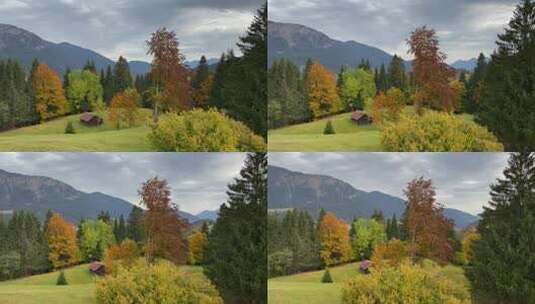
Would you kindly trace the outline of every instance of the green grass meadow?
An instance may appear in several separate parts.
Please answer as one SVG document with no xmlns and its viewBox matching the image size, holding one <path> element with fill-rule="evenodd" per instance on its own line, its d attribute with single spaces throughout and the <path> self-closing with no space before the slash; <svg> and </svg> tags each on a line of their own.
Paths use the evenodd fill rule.
<svg viewBox="0 0 535 304">
<path fill-rule="evenodd" d="M 0 282 L 0 304 L 46 304 L 51 303 L 88 304 L 92 304 L 96 303 L 95 292 L 95 282 L 97 277 L 90 273 L 88 264 L 84 264 L 73 267 L 64 270 L 69 285 L 65 286 L 57 286 L 56 282 L 59 275 L 58 271 L 4 282 Z M 200 280 L 205 279 L 202 268 L 198 266 L 179 266 L 185 277 L 194 280 Z"/>
<path fill-rule="evenodd" d="M 121 129 L 117 129 L 112 126 L 104 118 L 104 124 L 97 127 L 89 127 L 82 124 L 79 120 L 80 114 L 72 115 L 56 119 L 37 125 L 21 128 L 0 133 L 0 150 L 5 152 L 12 151 L 23 152 L 27 151 L 38 152 L 54 151 L 67 152 L 75 152 L 79 151 L 92 152 L 134 152 L 153 151 L 147 137 L 150 131 L 147 120 L 148 121 L 151 114 L 151 110 L 143 109 L 139 127 Z M 64 134 L 65 128 L 69 120 L 73 124 L 76 134 Z"/>
</svg>

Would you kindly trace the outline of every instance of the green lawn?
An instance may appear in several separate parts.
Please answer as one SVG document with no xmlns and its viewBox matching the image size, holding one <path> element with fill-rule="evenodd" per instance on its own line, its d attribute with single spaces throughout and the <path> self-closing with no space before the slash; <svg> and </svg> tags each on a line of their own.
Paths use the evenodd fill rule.
<svg viewBox="0 0 535 304">
<path fill-rule="evenodd" d="M 84 264 L 64 270 L 69 286 L 57 286 L 56 283 L 59 272 L 54 272 L 10 281 L 0 282 L 0 304 L 43 304 L 52 303 L 87 304 L 96 303 L 95 294 L 95 276 L 90 273 L 88 269 L 88 264 Z M 190 279 L 195 280 L 200 280 L 205 278 L 201 267 L 197 266 L 179 266 L 184 275 Z"/>
<path fill-rule="evenodd" d="M 104 125 L 97 127 L 89 127 L 80 123 L 79 118 L 80 114 L 72 115 L 56 119 L 37 125 L 17 129 L 0 133 L 0 151 L 33 151 L 37 152 L 46 151 L 57 151 L 118 152 L 134 152 L 153 151 L 147 138 L 150 129 L 145 122 L 150 116 L 150 110 L 143 109 L 142 112 L 141 126 L 133 128 L 118 130 L 105 121 Z M 76 134 L 64 134 L 65 127 L 70 120 L 73 124 Z"/>
<path fill-rule="evenodd" d="M 268 150 L 272 152 L 294 152 L 298 151 L 309 152 L 352 151 L 363 151 L 374 152 L 383 151 L 381 143 L 381 131 L 373 125 L 367 126 L 359 126 L 351 121 L 351 113 L 345 113 L 339 115 L 307 123 L 295 125 L 268 131 Z M 323 131 L 328 120 L 332 121 L 336 134 L 332 135 L 324 135 Z M 468 114 L 460 114 L 462 118 L 469 121 L 473 121 L 473 116 Z"/>
<path fill-rule="evenodd" d="M 285 303 L 294 304 L 304 304 L 341 303 L 341 293 L 344 282 L 356 276 L 360 276 L 358 269 L 360 262 L 334 267 L 329 269 L 334 282 L 333 284 L 321 283 L 321 279 L 325 270 L 311 272 L 307 272 L 294 275 L 274 278 L 268 280 L 268 303 L 273 304 Z M 423 263 L 425 269 L 431 272 L 437 273 L 446 280 L 462 284 L 469 288 L 469 283 L 462 268 L 454 265 L 448 265 L 444 267 L 439 267 L 431 263 Z"/>
<path fill-rule="evenodd" d="M 83 303 L 95 303 L 94 292 L 94 276 L 89 272 L 87 263 L 64 270 L 69 286 L 57 286 L 56 281 L 60 272 L 55 272 L 33 276 L 21 279 L 3 282 L 0 282 L 0 303 L 5 304 L 32 304 L 55 303 L 70 303 L 74 304 Z"/>
<path fill-rule="evenodd" d="M 324 271 L 318 271 L 302 273 L 294 275 L 276 278 L 268 280 L 268 302 L 272 304 L 287 303 L 292 304 L 303 303 L 308 304 L 337 303 L 341 303 L 341 289 L 345 281 L 356 276 L 361 275 L 358 271 L 359 263 L 353 263 L 331 268 L 330 272 L 334 282 L 331 284 L 321 283 L 321 279 L 323 275 Z"/>
</svg>

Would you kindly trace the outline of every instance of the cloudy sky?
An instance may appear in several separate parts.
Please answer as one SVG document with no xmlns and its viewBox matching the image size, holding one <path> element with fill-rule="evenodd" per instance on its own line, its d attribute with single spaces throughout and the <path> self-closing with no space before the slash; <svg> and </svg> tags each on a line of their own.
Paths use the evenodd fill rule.
<svg viewBox="0 0 535 304">
<path fill-rule="evenodd" d="M 424 25 L 434 28 L 438 33 L 443 49 L 448 54 L 448 63 L 460 59 L 469 59 L 475 57 L 481 52 L 489 55 L 494 50 L 497 34 L 502 32 L 504 26 L 512 16 L 514 8 L 520 0 L 358 0 L 300 0 L 296 1 L 278 0 L 269 0 L 269 18 L 274 21 L 296 23 L 312 27 L 323 32 L 332 38 L 345 41 L 352 40 L 378 47 L 390 53 L 395 53 L 409 59 L 405 40 L 415 28 Z"/>
<path fill-rule="evenodd" d="M 242 153 L 0 153 L 0 169 L 16 173 L 51 177 L 64 182 L 84 192 L 100 192 L 121 198 L 134 203 L 140 202 L 137 193 L 141 183 L 155 176 L 166 179 L 172 188 L 173 202 L 179 205 L 180 210 L 195 214 L 205 210 L 217 210 L 222 203 L 226 202 L 226 194 L 227 186 L 239 173 L 246 155 Z"/>
<path fill-rule="evenodd" d="M 0 22 L 17 26 L 35 33 L 44 39 L 54 42 L 67 42 L 96 51 L 115 61 L 121 54 L 129 60 L 151 60 L 147 57 L 145 42 L 157 28 L 164 26 L 176 31 L 182 49 L 188 60 L 198 60 L 203 54 L 210 58 L 218 58 L 223 51 L 234 48 L 239 36 L 243 35 L 253 18 L 256 9 L 260 8 L 264 0 L 96 0 L 0 0 Z"/>
<path fill-rule="evenodd" d="M 504 153 L 269 153 L 269 159 L 270 165 L 275 165 L 291 170 L 306 173 L 328 175 L 342 180 L 349 183 L 356 188 L 367 191 L 379 191 L 405 199 L 403 192 L 408 182 L 421 176 L 432 179 L 436 189 L 438 201 L 448 207 L 457 209 L 474 214 L 481 213 L 483 205 L 487 204 L 489 197 L 489 185 L 495 182 L 497 178 L 503 177 L 502 172 L 507 163 L 508 154 Z"/>
</svg>

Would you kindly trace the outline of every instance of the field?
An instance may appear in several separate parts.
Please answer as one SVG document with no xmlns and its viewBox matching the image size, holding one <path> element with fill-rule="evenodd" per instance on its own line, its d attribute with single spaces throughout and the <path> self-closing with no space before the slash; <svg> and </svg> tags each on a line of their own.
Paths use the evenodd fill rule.
<svg viewBox="0 0 535 304">
<path fill-rule="evenodd" d="M 307 123 L 290 126 L 274 130 L 270 130 L 268 134 L 268 150 L 274 152 L 292 152 L 297 151 L 310 152 L 314 151 L 319 152 L 344 151 L 363 151 L 374 152 L 383 151 L 380 140 L 381 136 L 381 131 L 373 125 L 367 126 L 359 126 L 350 120 L 351 113 L 345 113 L 339 115 Z M 328 120 L 332 121 L 336 134 L 332 135 L 324 135 L 323 131 Z M 466 114 L 461 114 L 462 118 L 468 120 L 473 121 L 473 116 Z"/>
<path fill-rule="evenodd" d="M 333 284 L 321 283 L 321 279 L 323 275 L 324 271 L 307 272 L 289 276 L 275 278 L 268 280 L 268 303 L 273 304 L 278 304 L 282 303 L 295 304 L 301 303 L 310 304 L 333 303 L 333 304 L 342 303 L 341 298 L 342 287 L 344 282 L 353 277 L 363 275 L 358 272 L 359 263 L 348 264 L 331 268 L 330 272 L 334 282 Z M 431 266 L 426 262 L 424 268 L 430 271 L 436 271 L 446 279 L 463 284 L 468 287 L 469 284 L 461 267 L 450 265 L 442 267 Z"/>
<path fill-rule="evenodd" d="M 141 123 L 139 127 L 118 130 L 106 122 L 102 125 L 98 127 L 88 127 L 79 122 L 79 114 L 76 114 L 56 119 L 37 125 L 17 129 L 0 133 L 0 151 L 15 151 L 19 152 L 30 151 L 35 152 L 56 151 L 73 152 L 77 151 L 94 152 L 136 152 L 151 151 L 152 149 L 148 141 L 147 136 L 150 130 L 146 123 Z M 65 127 L 70 120 L 73 124 L 76 134 L 64 134 Z M 150 110 L 142 110 L 142 117 L 140 121 L 147 121 L 150 116 Z"/>
<path fill-rule="evenodd" d="M 57 286 L 56 282 L 59 272 L 55 272 L 4 282 L 0 282 L 0 304 L 33 304 L 56 303 L 83 304 L 97 303 L 94 295 L 95 283 L 95 277 L 89 272 L 87 264 L 71 267 L 65 270 L 65 274 L 69 284 L 68 286 Z M 203 276 L 201 267 L 184 266 L 180 266 L 186 277 L 193 279 Z"/>
</svg>

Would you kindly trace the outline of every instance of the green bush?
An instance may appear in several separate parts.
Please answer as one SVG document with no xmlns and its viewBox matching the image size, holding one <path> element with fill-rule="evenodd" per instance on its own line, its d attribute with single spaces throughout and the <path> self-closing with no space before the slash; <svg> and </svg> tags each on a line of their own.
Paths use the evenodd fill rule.
<svg viewBox="0 0 535 304">
<path fill-rule="evenodd" d="M 74 134 L 76 133 L 73 125 L 72 121 L 69 121 L 66 126 L 65 129 L 65 134 Z"/>
<path fill-rule="evenodd" d="M 107 276 L 97 280 L 96 287 L 96 295 L 97 303 L 104 304 L 127 303 L 168 303 L 187 304 L 191 303 L 214 304 L 222 304 L 223 302 L 217 291 L 210 281 L 201 275 L 191 274 L 187 275 L 179 271 L 178 267 L 168 261 L 162 260 L 154 264 L 149 264 L 142 260 L 138 260 L 134 266 L 130 268 L 119 268 L 116 274 Z"/>
<path fill-rule="evenodd" d="M 172 152 L 177 151 L 204 152 L 231 151 L 266 151 L 266 145 L 263 138 L 255 134 L 242 123 L 233 120 L 215 110 L 203 110 L 198 109 L 186 112 L 179 115 L 172 113 L 162 115 L 157 124 L 153 125 L 152 131 L 149 135 L 149 139 L 153 147 L 160 151 Z"/>
<path fill-rule="evenodd" d="M 382 144 L 386 151 L 420 152 L 424 151 L 431 152 L 470 152 L 503 151 L 504 148 L 502 144 L 498 142 L 497 138 L 485 128 L 480 126 L 473 122 L 467 121 L 460 117 L 446 113 L 433 111 L 426 111 L 423 115 L 419 116 L 415 114 L 407 113 L 403 113 L 398 121 L 386 124 L 382 127 Z"/>
<path fill-rule="evenodd" d="M 333 283 L 333 280 L 330 273 L 329 268 L 326 268 L 326 269 L 321 280 L 322 283 Z"/>
<path fill-rule="evenodd" d="M 331 135 L 336 134 L 336 133 L 331 121 L 329 119 L 329 122 L 328 120 L 324 129 L 324 135 Z"/>
<path fill-rule="evenodd" d="M 466 304 L 471 303 L 471 298 L 469 290 L 462 280 L 458 280 L 453 278 L 446 273 L 436 264 L 422 266 L 411 264 L 406 260 L 397 267 L 386 267 L 379 269 L 372 269 L 371 275 L 365 276 L 359 276 L 347 282 L 343 288 L 342 297 L 344 304 L 368 304 L 409 303 L 448 304 Z"/>
<path fill-rule="evenodd" d="M 56 285 L 62 286 L 67 285 L 68 285 L 68 282 L 65 275 L 64 271 L 62 270 L 59 275 L 57 279 L 57 281 Z"/>
</svg>

